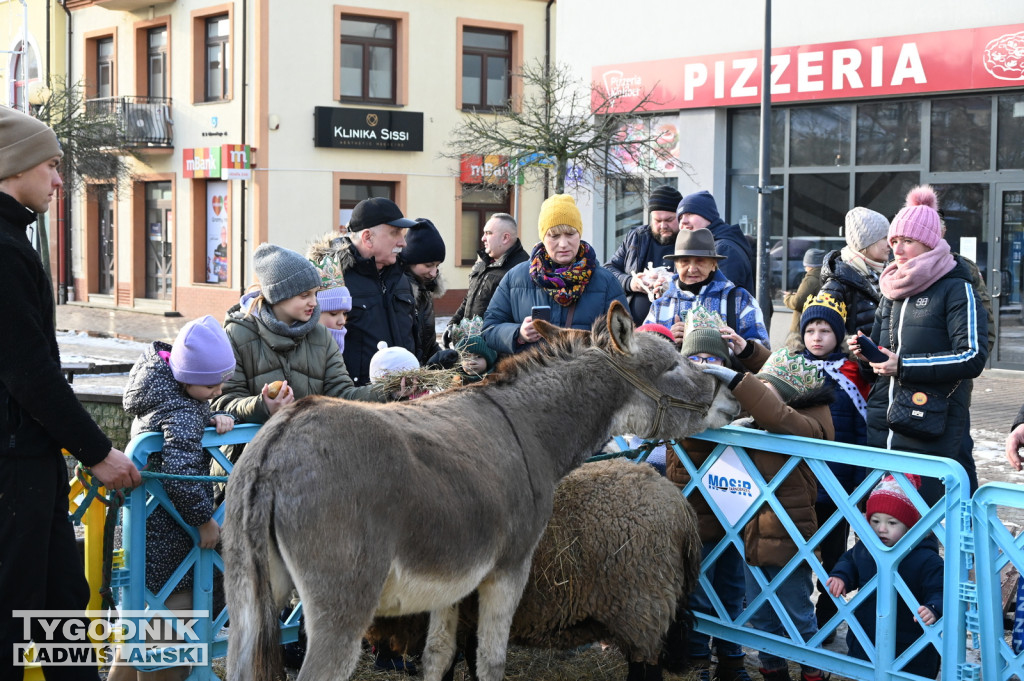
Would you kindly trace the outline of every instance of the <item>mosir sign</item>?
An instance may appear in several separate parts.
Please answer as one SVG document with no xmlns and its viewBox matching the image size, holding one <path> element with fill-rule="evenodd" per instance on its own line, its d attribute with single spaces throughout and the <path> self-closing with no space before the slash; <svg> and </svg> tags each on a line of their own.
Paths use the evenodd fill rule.
<svg viewBox="0 0 1024 681">
<path fill-rule="evenodd" d="M 772 51 L 770 85 L 773 102 L 858 98 L 1024 86 L 1024 24 L 779 48 Z M 594 82 L 602 86 L 608 95 L 619 98 L 613 110 L 629 111 L 644 94 L 651 92 L 651 110 L 670 110 L 759 103 L 761 95 L 761 51 L 752 51 L 594 67 L 592 74 Z"/>
</svg>

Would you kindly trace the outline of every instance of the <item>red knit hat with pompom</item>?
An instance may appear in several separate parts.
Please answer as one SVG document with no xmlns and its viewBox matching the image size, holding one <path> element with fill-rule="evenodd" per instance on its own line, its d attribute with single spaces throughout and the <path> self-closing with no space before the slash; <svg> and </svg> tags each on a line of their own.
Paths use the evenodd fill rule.
<svg viewBox="0 0 1024 681">
<path fill-rule="evenodd" d="M 920 513 L 892 475 L 886 475 L 871 493 L 868 499 L 866 507 L 866 516 L 869 521 L 874 513 L 885 513 L 897 519 L 909 528 L 913 526 L 920 518 Z M 913 484 L 915 488 L 920 488 L 921 481 L 918 475 L 906 474 L 906 478 Z"/>
<path fill-rule="evenodd" d="M 938 211 L 937 195 L 930 185 L 923 185 L 914 188 L 908 193 L 905 205 L 893 219 L 888 232 L 888 239 L 891 244 L 893 238 L 898 237 L 910 238 L 920 242 L 933 250 L 942 238 L 942 230 L 941 221 Z"/>
</svg>

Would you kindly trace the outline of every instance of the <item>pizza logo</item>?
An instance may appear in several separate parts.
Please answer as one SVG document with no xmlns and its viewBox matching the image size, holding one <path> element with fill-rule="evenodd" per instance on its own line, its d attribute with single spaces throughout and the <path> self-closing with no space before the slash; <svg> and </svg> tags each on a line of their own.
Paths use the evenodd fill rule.
<svg viewBox="0 0 1024 681">
<path fill-rule="evenodd" d="M 223 208 L 224 199 L 225 197 L 221 195 L 216 195 L 211 198 L 211 206 L 213 210 L 215 215 L 219 216 Z"/>
<path fill-rule="evenodd" d="M 915 392 L 911 397 L 912 403 L 917 406 L 921 406 L 925 405 L 928 401 L 928 397 L 926 393 L 920 392 Z"/>
<path fill-rule="evenodd" d="M 984 68 L 994 77 L 1001 80 L 1019 81 L 1024 80 L 1024 31 L 1001 36 L 989 42 L 983 53 Z"/>
</svg>

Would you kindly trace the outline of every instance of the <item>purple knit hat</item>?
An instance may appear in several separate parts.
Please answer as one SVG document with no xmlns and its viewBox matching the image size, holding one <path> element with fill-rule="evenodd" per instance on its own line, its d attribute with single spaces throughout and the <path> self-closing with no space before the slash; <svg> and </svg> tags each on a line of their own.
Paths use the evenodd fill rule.
<svg viewBox="0 0 1024 681">
<path fill-rule="evenodd" d="M 905 205 L 893 219 L 888 232 L 888 240 L 891 244 L 893 237 L 904 237 L 916 240 L 933 250 L 942 238 L 942 230 L 941 221 L 938 211 L 938 201 L 934 190 L 928 185 L 921 185 L 913 189 L 908 193 Z"/>
<path fill-rule="evenodd" d="M 317 292 L 316 296 L 321 309 L 326 312 L 351 311 L 352 307 L 352 298 L 349 289 L 345 286 L 337 286 L 332 288 L 323 289 Z"/>
<path fill-rule="evenodd" d="M 185 324 L 179 332 L 172 346 L 169 363 L 173 376 L 178 382 L 190 385 L 205 386 L 219 385 L 232 376 L 236 363 L 232 346 L 222 326 L 212 316 L 208 315 Z"/>
</svg>

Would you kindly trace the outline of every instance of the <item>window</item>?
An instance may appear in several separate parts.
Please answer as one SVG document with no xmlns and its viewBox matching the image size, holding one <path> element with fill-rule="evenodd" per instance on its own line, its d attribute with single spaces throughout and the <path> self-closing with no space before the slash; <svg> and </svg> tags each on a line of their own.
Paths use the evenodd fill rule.
<svg viewBox="0 0 1024 681">
<path fill-rule="evenodd" d="M 459 238 L 459 254 L 458 265 L 473 265 L 477 257 L 477 252 L 482 246 L 483 228 L 489 218 L 497 213 L 510 213 L 510 194 L 502 189 L 491 189 L 477 185 L 463 186 L 461 208 L 461 228 Z"/>
<path fill-rule="evenodd" d="M 204 101 L 214 101 L 227 99 L 229 91 L 229 74 L 230 66 L 229 45 L 230 21 L 227 14 L 205 19 L 205 94 Z"/>
<path fill-rule="evenodd" d="M 150 97 L 166 97 L 169 89 L 166 77 L 167 53 L 167 45 L 168 39 L 166 26 L 162 26 L 150 29 L 146 32 L 147 48 L 147 81 L 146 94 Z"/>
<path fill-rule="evenodd" d="M 389 182 L 375 182 L 355 180 L 339 180 L 338 203 L 339 208 L 338 219 L 338 224 L 342 231 L 346 228 L 353 209 L 360 201 L 369 198 L 380 197 L 389 199 L 397 202 L 396 198 L 395 183 Z"/>
<path fill-rule="evenodd" d="M 346 15 L 341 16 L 340 54 L 340 99 L 346 100 L 396 104 L 397 21 L 388 19 Z"/>
<path fill-rule="evenodd" d="M 915 102 L 883 102 L 857 105 L 856 159 L 858 164 L 873 165 L 907 164 L 920 162 L 921 144 L 921 103 Z"/>
<path fill-rule="evenodd" d="M 94 74 L 97 98 L 108 98 L 113 96 L 113 76 L 114 70 L 113 51 L 114 47 L 112 38 L 104 38 L 96 41 L 96 69 Z"/>
<path fill-rule="evenodd" d="M 468 27 L 463 30 L 462 69 L 462 109 L 473 109 L 496 110 L 507 108 L 511 94 L 512 34 L 506 31 L 488 30 Z"/>
<path fill-rule="evenodd" d="M 968 171 L 987 170 L 990 166 L 990 143 L 992 124 L 992 98 L 987 95 L 933 101 L 931 107 L 931 171 Z"/>
<path fill-rule="evenodd" d="M 1014 94 L 998 96 L 997 158 L 997 169 L 1002 170 L 1024 168 L 1024 95 Z"/>
<path fill-rule="evenodd" d="M 795 108 L 790 112 L 790 166 L 844 166 L 850 164 L 851 107 L 847 105 L 826 105 L 822 106 Z"/>
<path fill-rule="evenodd" d="M 29 87 L 34 82 L 39 82 L 39 65 L 36 53 L 32 46 L 19 41 L 14 50 L 14 57 L 10 73 L 13 81 L 13 91 L 11 100 L 13 108 L 24 110 Z M 24 47 L 24 53 L 21 52 Z"/>
</svg>

